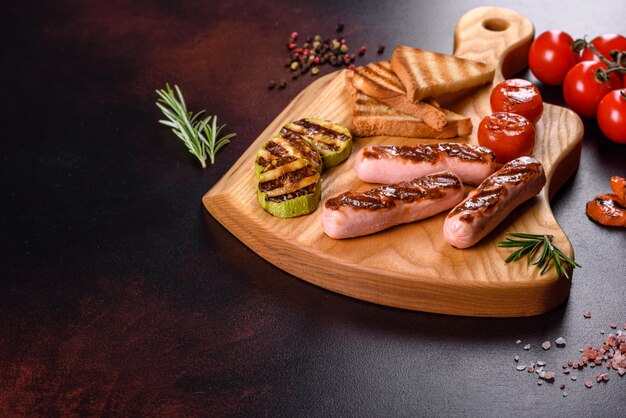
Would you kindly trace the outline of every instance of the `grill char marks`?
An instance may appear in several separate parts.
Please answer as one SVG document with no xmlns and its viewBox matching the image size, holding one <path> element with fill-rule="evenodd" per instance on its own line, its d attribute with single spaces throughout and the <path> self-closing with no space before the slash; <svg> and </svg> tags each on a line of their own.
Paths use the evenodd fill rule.
<svg viewBox="0 0 626 418">
<path fill-rule="evenodd" d="M 391 61 L 392 68 L 404 85 L 408 98 L 413 101 L 421 100 L 430 97 L 437 97 L 443 94 L 456 92 L 461 90 L 478 86 L 492 80 L 494 75 L 494 69 L 489 65 L 479 62 L 459 58 L 452 56 L 400 45 L 393 53 Z"/>
<path fill-rule="evenodd" d="M 462 187 L 461 183 L 457 176 L 449 172 L 443 172 L 409 181 L 378 187 L 365 192 L 348 192 L 327 200 L 325 206 L 330 209 L 337 210 L 341 207 L 350 207 L 356 209 L 362 209 L 375 210 L 395 207 L 398 202 L 411 203 L 419 200 L 432 199 L 438 199 L 443 197 L 446 189 Z"/>
<path fill-rule="evenodd" d="M 466 161 L 483 162 L 493 161 L 493 153 L 486 148 L 477 146 L 451 143 L 431 145 L 401 146 L 384 145 L 367 148 L 363 153 L 363 157 L 373 159 L 393 158 L 397 157 L 406 160 L 416 162 L 430 162 L 434 164 L 445 156 L 462 159 Z"/>
<path fill-rule="evenodd" d="M 281 129 L 281 134 L 290 136 L 297 135 L 302 135 L 310 138 L 314 141 L 316 146 L 319 148 L 335 152 L 339 150 L 340 148 L 335 141 L 339 141 L 343 142 L 348 141 L 352 138 L 340 132 L 305 119 L 302 119 L 289 124 Z"/>
<path fill-rule="evenodd" d="M 358 89 L 378 98 L 388 98 L 405 94 L 404 86 L 393 72 L 389 61 L 381 61 L 383 62 L 372 63 L 365 66 L 356 68 L 354 71 L 356 78 L 355 83 Z"/>
<path fill-rule="evenodd" d="M 510 162 L 480 184 L 464 202 L 456 207 L 449 213 L 449 217 L 462 213 L 461 220 L 468 223 L 472 222 L 475 216 L 488 216 L 498 209 L 500 201 L 507 198 L 511 186 L 517 186 L 528 183 L 533 179 L 543 173 L 543 168 L 540 163 L 530 158 L 522 157 Z M 476 213 L 480 210 L 480 214 Z"/>
<path fill-rule="evenodd" d="M 288 172 L 277 178 L 273 180 L 268 181 L 259 183 L 259 190 L 263 192 L 268 192 L 274 190 L 287 184 L 292 184 L 302 180 L 308 177 L 316 175 L 317 173 L 311 166 L 307 166 L 300 169 L 294 171 Z"/>
<path fill-rule="evenodd" d="M 314 148 L 298 135 L 287 133 L 288 134 L 273 137 L 272 139 L 265 143 L 263 150 L 267 152 L 260 152 L 255 162 L 265 170 L 279 167 L 292 162 L 302 157 L 314 165 L 319 165 L 321 162 L 319 153 Z"/>
<path fill-rule="evenodd" d="M 281 130 L 281 135 L 291 137 L 298 137 L 302 138 L 308 142 L 320 152 L 323 167 L 326 168 L 334 167 L 347 159 L 350 155 L 352 147 L 352 137 L 350 131 L 345 127 L 341 125 L 327 120 L 316 118 L 304 118 L 299 120 L 287 123 Z"/>
<path fill-rule="evenodd" d="M 478 188 L 470 192 L 467 198 L 458 205 L 449 213 L 444 221 L 443 229 L 444 239 L 451 245 L 460 249 L 468 248 L 476 244 L 494 230 L 517 207 L 540 193 L 546 182 L 546 177 L 542 164 L 536 159 L 527 156 L 518 158 L 508 163 L 483 181 Z"/>
<path fill-rule="evenodd" d="M 389 184 L 413 179 L 419 177 L 443 171 L 450 171 L 455 173 L 464 183 L 477 186 L 495 171 L 496 166 L 495 155 L 491 150 L 477 145 L 453 143 L 429 144 L 431 145 L 422 144 L 410 146 L 378 145 L 363 148 L 356 156 L 354 162 L 354 168 L 360 180 L 371 183 Z"/>
</svg>

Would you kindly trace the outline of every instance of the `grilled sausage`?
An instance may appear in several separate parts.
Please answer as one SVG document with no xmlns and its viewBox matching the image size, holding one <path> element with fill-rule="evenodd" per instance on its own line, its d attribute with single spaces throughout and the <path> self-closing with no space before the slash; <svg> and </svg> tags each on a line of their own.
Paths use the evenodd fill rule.
<svg viewBox="0 0 626 418">
<path fill-rule="evenodd" d="M 463 199 L 463 188 L 461 180 L 452 172 L 442 172 L 408 181 L 378 187 L 365 192 L 349 192 L 330 198 L 325 202 L 322 213 L 322 224 L 324 232 L 330 237 L 337 239 L 361 236 L 377 232 L 396 225 L 415 221 L 429 217 L 451 208 Z"/>
<path fill-rule="evenodd" d="M 545 184 L 546 179 L 542 163 L 531 157 L 521 157 L 511 161 L 486 179 L 474 190 L 469 193 L 468 197 L 451 211 L 447 216 L 444 222 L 443 231 L 445 240 L 450 244 L 458 248 L 467 248 L 477 243 L 497 226 L 517 206 L 539 193 Z"/>
<path fill-rule="evenodd" d="M 441 171 L 453 171 L 465 184 L 478 185 L 487 177 L 494 172 L 496 163 L 494 152 L 485 147 L 455 143 L 439 143 L 441 144 L 406 146 L 379 145 L 363 148 L 355 158 L 354 167 L 358 177 L 365 182 L 386 184 L 409 180 Z"/>
</svg>

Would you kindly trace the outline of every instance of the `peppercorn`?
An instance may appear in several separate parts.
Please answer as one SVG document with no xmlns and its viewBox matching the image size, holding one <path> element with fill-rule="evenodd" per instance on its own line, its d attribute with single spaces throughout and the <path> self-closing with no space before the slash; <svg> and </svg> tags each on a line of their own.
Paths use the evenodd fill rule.
<svg viewBox="0 0 626 418">
<path fill-rule="evenodd" d="M 379 45 L 377 52 L 377 54 L 383 54 L 385 49 L 385 45 L 381 45 L 383 44 Z"/>
<path fill-rule="evenodd" d="M 297 80 L 299 76 L 300 75 L 296 72 L 294 73 L 293 73 L 291 77 L 292 79 L 293 80 Z"/>
<path fill-rule="evenodd" d="M 273 90 L 276 86 L 276 82 L 274 80 L 270 80 L 269 85 L 268 83 L 268 88 L 269 90 Z"/>
<path fill-rule="evenodd" d="M 288 49 L 290 50 L 294 50 L 292 49 L 296 48 L 296 44 L 292 42 L 288 44 Z"/>
<path fill-rule="evenodd" d="M 292 62 L 290 67 L 291 69 L 291 71 L 296 71 L 298 69 L 299 65 L 297 61 L 293 62 Z"/>
<path fill-rule="evenodd" d="M 286 88 L 287 84 L 285 80 L 281 80 L 279 85 L 278 86 L 280 90 L 281 88 L 281 90 L 285 88 Z"/>
<path fill-rule="evenodd" d="M 358 52 L 360 56 L 363 56 L 364 55 L 366 51 L 366 47 L 364 46 L 363 46 L 359 48 Z"/>
<path fill-rule="evenodd" d="M 343 32 L 344 28 L 344 26 L 345 26 L 343 22 L 339 22 L 336 29 L 337 32 Z"/>
<path fill-rule="evenodd" d="M 291 33 L 291 39 L 292 37 L 295 41 L 297 39 L 299 35 L 297 31 L 296 33 L 295 31 Z"/>
<path fill-rule="evenodd" d="M 313 37 L 313 41 L 320 42 L 322 41 L 322 37 L 320 35 L 316 35 Z"/>
<path fill-rule="evenodd" d="M 311 70 L 311 75 L 314 76 L 318 74 L 319 72 L 319 68 L 317 67 L 313 67 Z"/>
<path fill-rule="evenodd" d="M 345 54 L 346 53 L 348 52 L 348 46 L 344 44 L 342 44 L 340 48 L 340 51 Z"/>
<path fill-rule="evenodd" d="M 340 43 L 337 39 L 333 39 L 331 42 L 331 49 L 335 50 L 339 49 L 341 44 Z"/>
<path fill-rule="evenodd" d="M 348 70 L 354 70 L 355 68 L 354 64 L 351 64 L 348 66 Z"/>
</svg>

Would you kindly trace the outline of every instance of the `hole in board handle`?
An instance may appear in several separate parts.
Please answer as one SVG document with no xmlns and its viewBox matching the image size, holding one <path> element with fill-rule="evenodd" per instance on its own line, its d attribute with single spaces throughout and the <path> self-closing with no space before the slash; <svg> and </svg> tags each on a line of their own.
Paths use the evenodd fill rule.
<svg viewBox="0 0 626 418">
<path fill-rule="evenodd" d="M 503 19 L 499 18 L 490 18 L 488 19 L 487 19 L 482 22 L 482 26 L 487 30 L 497 32 L 506 30 L 509 26 L 509 22 Z"/>
</svg>

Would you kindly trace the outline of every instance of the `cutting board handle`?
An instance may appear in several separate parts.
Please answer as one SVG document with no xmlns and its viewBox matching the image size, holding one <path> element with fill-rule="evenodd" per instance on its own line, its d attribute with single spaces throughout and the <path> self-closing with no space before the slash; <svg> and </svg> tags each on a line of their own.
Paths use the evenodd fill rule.
<svg viewBox="0 0 626 418">
<path fill-rule="evenodd" d="M 498 82 L 504 79 L 509 78 L 526 67 L 528 60 L 528 51 L 534 38 L 534 27 L 528 18 L 512 10 L 498 7 L 482 7 L 471 10 L 461 17 L 455 28 L 454 47 L 455 56 L 489 63 L 495 66 L 496 70 L 495 81 Z"/>
</svg>

